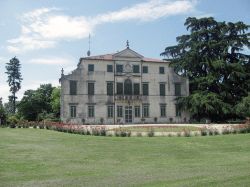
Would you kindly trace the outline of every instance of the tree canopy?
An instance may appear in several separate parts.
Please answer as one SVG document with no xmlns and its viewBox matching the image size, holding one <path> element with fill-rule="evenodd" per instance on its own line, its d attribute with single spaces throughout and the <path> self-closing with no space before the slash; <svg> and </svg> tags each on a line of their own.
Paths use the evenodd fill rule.
<svg viewBox="0 0 250 187">
<path fill-rule="evenodd" d="M 29 90 L 25 91 L 23 98 L 17 106 L 18 108 L 18 112 L 24 119 L 32 121 L 39 120 L 41 120 L 45 118 L 49 118 L 52 120 L 59 117 L 60 112 L 60 105 L 56 107 L 56 104 L 59 99 L 60 102 L 60 91 L 58 95 L 57 93 L 59 88 L 54 87 L 53 88 L 51 84 L 43 84 L 36 90 Z"/>
<path fill-rule="evenodd" d="M 241 102 L 242 98 L 247 96 L 250 89 L 250 55 L 244 53 L 245 49 L 250 47 L 250 33 L 248 32 L 249 26 L 240 21 L 235 23 L 229 22 L 218 22 L 212 17 L 199 19 L 191 17 L 186 19 L 185 25 L 190 32 L 189 34 L 183 35 L 177 37 L 177 45 L 166 47 L 164 52 L 160 54 L 164 56 L 170 61 L 170 64 L 178 74 L 189 78 L 190 82 L 190 96 L 183 98 L 178 98 L 177 102 L 181 107 L 189 110 L 193 117 L 199 120 L 201 118 L 209 118 L 213 121 L 226 121 L 224 120 L 240 117 L 245 117 L 236 112 L 235 106 L 240 102 Z"/>
</svg>

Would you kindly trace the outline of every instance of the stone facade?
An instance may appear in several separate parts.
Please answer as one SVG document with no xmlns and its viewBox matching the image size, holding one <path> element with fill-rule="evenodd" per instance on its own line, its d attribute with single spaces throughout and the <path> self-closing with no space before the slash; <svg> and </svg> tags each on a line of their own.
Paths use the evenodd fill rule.
<svg viewBox="0 0 250 187">
<path fill-rule="evenodd" d="M 188 79 L 181 77 L 174 73 L 173 69 L 169 67 L 169 62 L 156 59 L 146 58 L 127 47 L 127 48 L 117 53 L 97 56 L 92 56 L 81 58 L 75 70 L 71 74 L 67 75 L 62 74 L 60 79 L 61 87 L 61 120 L 66 123 L 87 124 L 116 124 L 139 123 L 164 123 L 175 122 L 177 123 L 189 121 L 189 116 L 187 112 L 179 111 L 175 101 L 176 97 L 181 96 L 187 96 L 189 93 L 189 84 Z"/>
</svg>

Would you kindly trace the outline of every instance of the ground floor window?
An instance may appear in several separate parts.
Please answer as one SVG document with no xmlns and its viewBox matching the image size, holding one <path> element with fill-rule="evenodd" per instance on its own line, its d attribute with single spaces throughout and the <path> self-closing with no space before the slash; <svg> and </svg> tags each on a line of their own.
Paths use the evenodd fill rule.
<svg viewBox="0 0 250 187">
<path fill-rule="evenodd" d="M 70 106 L 70 116 L 71 118 L 75 118 L 76 116 L 76 106 L 72 106 L 74 105 Z"/>
<path fill-rule="evenodd" d="M 140 106 L 136 106 L 134 107 L 135 117 L 140 117 Z"/>
<path fill-rule="evenodd" d="M 143 113 L 142 111 L 143 117 L 149 117 L 149 105 L 148 104 L 144 104 L 142 110 L 143 108 Z"/>
<path fill-rule="evenodd" d="M 123 107 L 121 106 L 117 106 L 117 117 L 123 117 Z"/>
<path fill-rule="evenodd" d="M 181 117 L 181 112 L 180 108 L 177 104 L 175 105 L 176 111 L 176 115 L 177 117 Z"/>
<path fill-rule="evenodd" d="M 88 108 L 88 117 L 91 118 L 95 116 L 95 110 L 94 105 L 89 105 Z"/>
<path fill-rule="evenodd" d="M 161 117 L 166 117 L 166 105 L 165 104 L 161 104 L 160 107 L 160 111 Z"/>
<path fill-rule="evenodd" d="M 113 116 L 113 105 L 108 105 L 108 111 L 107 109 L 108 113 L 108 118 L 112 118 Z"/>
</svg>

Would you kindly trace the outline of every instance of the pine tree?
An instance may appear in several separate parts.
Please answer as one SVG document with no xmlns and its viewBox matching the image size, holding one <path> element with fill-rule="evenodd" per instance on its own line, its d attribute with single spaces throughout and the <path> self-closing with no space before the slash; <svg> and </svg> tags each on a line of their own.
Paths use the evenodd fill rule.
<svg viewBox="0 0 250 187">
<path fill-rule="evenodd" d="M 19 61 L 16 57 L 14 57 L 8 62 L 10 63 L 6 63 L 6 70 L 8 71 L 4 72 L 8 75 L 8 79 L 7 81 L 9 85 L 11 94 L 9 97 L 9 101 L 12 105 L 12 113 L 15 114 L 16 108 L 16 98 L 17 100 L 16 94 L 21 88 L 21 84 L 22 78 L 20 70 L 21 69 L 21 65 Z"/>
<path fill-rule="evenodd" d="M 178 98 L 177 101 L 182 107 L 188 109 L 194 117 L 199 120 L 201 118 L 209 118 L 215 121 L 224 121 L 227 119 L 238 117 L 234 109 L 244 96 L 245 98 L 250 90 L 250 55 L 244 54 L 244 47 L 250 47 L 250 40 L 249 42 L 250 33 L 248 32 L 249 26 L 241 22 L 232 23 L 230 22 L 218 22 L 211 17 L 209 18 L 203 18 L 199 19 L 195 18 L 187 18 L 185 24 L 185 25 L 190 32 L 191 33 L 177 37 L 178 45 L 167 47 L 161 55 L 166 56 L 170 62 L 176 73 L 188 77 L 190 81 L 190 96 L 183 98 Z"/>
</svg>

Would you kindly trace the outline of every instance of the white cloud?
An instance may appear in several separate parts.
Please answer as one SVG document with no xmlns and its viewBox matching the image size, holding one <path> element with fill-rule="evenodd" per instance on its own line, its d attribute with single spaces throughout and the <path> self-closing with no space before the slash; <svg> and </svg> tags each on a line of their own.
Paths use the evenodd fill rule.
<svg viewBox="0 0 250 187">
<path fill-rule="evenodd" d="M 35 64 L 39 64 L 54 65 L 68 65 L 72 63 L 73 62 L 74 62 L 73 60 L 65 58 L 51 57 L 49 58 L 37 58 L 29 60 L 28 63 Z"/>
<path fill-rule="evenodd" d="M 7 48 L 10 52 L 20 53 L 31 50 L 49 48 L 54 47 L 59 41 L 64 40 L 69 41 L 88 37 L 89 33 L 93 33 L 94 29 L 101 24 L 113 22 L 117 22 L 133 20 L 144 21 L 152 21 L 164 17 L 192 12 L 196 4 L 196 0 L 179 0 L 175 1 L 161 0 L 151 0 L 147 2 L 136 4 L 130 7 L 124 8 L 120 10 L 98 15 L 93 17 L 77 16 L 74 17 L 62 14 L 61 9 L 55 8 L 41 8 L 24 14 L 21 19 L 21 33 L 19 37 L 9 40 Z"/>
</svg>

